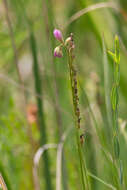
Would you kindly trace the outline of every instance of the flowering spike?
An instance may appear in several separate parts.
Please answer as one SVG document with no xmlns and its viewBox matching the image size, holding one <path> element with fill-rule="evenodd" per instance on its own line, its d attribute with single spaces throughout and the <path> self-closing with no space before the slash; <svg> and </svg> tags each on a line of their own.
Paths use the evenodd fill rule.
<svg viewBox="0 0 127 190">
<path fill-rule="evenodd" d="M 63 37 L 61 31 L 57 29 L 54 29 L 53 33 L 55 38 L 61 42 L 63 42 Z"/>
<path fill-rule="evenodd" d="M 63 55 L 62 51 L 61 46 L 57 46 L 54 50 L 54 56 L 57 57 L 61 58 Z"/>
</svg>

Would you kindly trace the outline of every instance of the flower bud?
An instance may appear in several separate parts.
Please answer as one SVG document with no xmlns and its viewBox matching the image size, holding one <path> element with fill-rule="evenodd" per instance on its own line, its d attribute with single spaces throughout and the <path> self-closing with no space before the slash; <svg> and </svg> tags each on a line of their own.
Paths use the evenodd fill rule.
<svg viewBox="0 0 127 190">
<path fill-rule="evenodd" d="M 71 44 L 69 43 L 72 41 L 72 37 L 68 37 L 65 41 L 65 45 Z"/>
<path fill-rule="evenodd" d="M 61 58 L 63 55 L 62 51 L 61 46 L 57 46 L 54 50 L 54 56 L 57 57 Z"/>
<path fill-rule="evenodd" d="M 54 29 L 53 33 L 55 38 L 61 42 L 63 42 L 63 37 L 61 31 L 57 29 Z"/>
</svg>

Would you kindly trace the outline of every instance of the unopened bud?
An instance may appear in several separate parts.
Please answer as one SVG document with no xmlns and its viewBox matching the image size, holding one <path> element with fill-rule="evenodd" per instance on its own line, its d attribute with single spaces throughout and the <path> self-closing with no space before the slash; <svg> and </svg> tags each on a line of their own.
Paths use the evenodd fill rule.
<svg viewBox="0 0 127 190">
<path fill-rule="evenodd" d="M 69 45 L 72 40 L 72 37 L 68 37 L 65 41 L 65 46 Z"/>
<path fill-rule="evenodd" d="M 63 55 L 62 51 L 61 46 L 57 46 L 54 50 L 54 56 L 57 57 L 61 58 Z"/>
<path fill-rule="evenodd" d="M 63 42 L 63 37 L 61 31 L 57 29 L 54 29 L 53 33 L 55 38 L 59 41 L 62 42 Z"/>
</svg>

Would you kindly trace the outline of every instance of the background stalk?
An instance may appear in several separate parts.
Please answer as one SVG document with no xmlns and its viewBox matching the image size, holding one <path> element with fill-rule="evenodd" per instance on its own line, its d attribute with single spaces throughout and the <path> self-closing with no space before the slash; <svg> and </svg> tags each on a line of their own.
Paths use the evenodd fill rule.
<svg viewBox="0 0 127 190">
<path fill-rule="evenodd" d="M 61 138 L 63 133 L 63 126 L 62 115 L 60 107 L 61 107 L 60 103 L 59 94 L 59 86 L 57 78 L 57 70 L 56 68 L 57 60 L 54 58 L 52 50 L 55 48 L 55 40 L 53 35 L 53 31 L 55 27 L 54 25 L 55 21 L 54 13 L 52 8 L 52 4 L 51 0 L 46 0 L 44 3 L 44 1 L 42 2 L 43 10 L 43 16 L 48 19 L 44 19 L 46 34 L 48 45 L 48 52 L 51 56 L 51 68 L 53 75 L 53 79 L 52 83 L 53 87 L 53 91 L 55 96 L 53 96 L 54 108 L 56 119 L 57 126 L 58 130 L 56 132 L 58 140 L 59 142 Z M 63 149 L 62 160 L 62 179 L 63 189 L 67 190 L 68 188 L 67 171 L 65 158 L 64 154 L 64 150 Z"/>
<path fill-rule="evenodd" d="M 9 13 L 9 9 L 7 0 L 3 0 L 3 3 L 5 12 L 6 20 L 9 32 L 9 36 L 11 41 L 11 43 L 14 59 L 14 63 L 16 70 L 19 82 L 21 86 L 21 93 L 22 95 L 20 100 L 22 103 L 23 108 L 24 112 L 23 113 L 25 117 L 27 125 L 27 134 L 29 138 L 30 143 L 31 145 L 30 156 L 31 158 L 34 154 L 34 148 L 35 146 L 32 135 L 31 126 L 29 124 L 27 116 L 27 99 L 26 94 L 25 87 L 22 75 L 21 74 L 19 66 L 18 55 L 16 44 L 13 28 L 13 24 L 11 20 L 11 15 Z M 31 172 L 30 176 L 32 180 L 32 159 L 31 161 L 30 168 Z"/>
<path fill-rule="evenodd" d="M 33 59 L 33 71 L 35 87 L 35 90 L 37 94 L 42 94 L 41 80 L 40 78 L 38 62 L 37 55 L 37 50 L 36 43 L 33 31 L 31 28 L 30 35 L 30 45 L 32 53 Z M 44 119 L 43 104 L 42 99 L 40 97 L 36 97 L 37 104 L 38 110 L 38 121 L 40 129 L 40 136 L 41 134 L 40 140 L 40 144 L 41 146 L 45 144 L 46 144 L 47 140 L 46 133 L 46 127 Z M 44 161 L 43 165 L 44 171 L 45 182 L 46 182 L 45 186 L 47 190 L 52 190 L 51 177 L 49 167 L 50 169 L 50 164 L 49 160 L 48 153 L 46 152 L 43 157 L 43 161 Z"/>
</svg>

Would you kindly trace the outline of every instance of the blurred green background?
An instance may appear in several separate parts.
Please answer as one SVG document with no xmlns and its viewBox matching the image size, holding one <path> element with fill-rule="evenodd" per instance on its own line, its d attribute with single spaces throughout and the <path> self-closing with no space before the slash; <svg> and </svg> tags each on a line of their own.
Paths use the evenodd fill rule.
<svg viewBox="0 0 127 190">
<path fill-rule="evenodd" d="M 61 189 L 66 190 L 76 190 L 81 188 L 77 150 L 75 140 L 72 102 L 66 52 L 63 58 L 54 58 L 53 55 L 54 48 L 59 44 L 53 37 L 53 29 L 58 28 L 62 30 L 64 38 L 68 37 L 70 33 L 74 33 L 75 47 L 75 63 L 77 68 L 78 74 L 81 115 L 82 118 L 81 123 L 83 133 L 85 130 L 84 151 L 86 157 L 87 167 L 90 172 L 112 185 L 117 187 L 114 170 L 110 158 L 112 134 L 112 130 L 108 123 L 105 104 L 104 73 L 104 67 L 103 60 L 104 56 L 103 47 L 103 34 L 104 36 L 106 49 L 114 50 L 114 37 L 116 33 L 119 37 L 120 41 L 120 52 L 121 56 L 120 69 L 119 108 L 119 115 L 120 153 L 120 158 L 123 163 L 124 189 L 126 189 L 127 183 L 127 158 L 126 154 L 127 146 L 126 118 L 127 112 L 127 66 L 126 62 L 127 50 L 127 0 L 114 0 L 117 11 L 113 8 L 101 8 L 90 12 L 78 18 L 73 22 L 68 25 L 66 25 L 72 15 L 85 8 L 97 3 L 107 2 L 111 1 L 91 0 L 61 0 L 0 0 L 0 171 L 6 183 L 9 190 L 23 190 L 56 189 L 56 149 L 49 150 L 44 153 L 44 159 L 39 163 L 38 171 L 39 189 L 36 186 L 34 182 L 33 170 L 34 164 L 33 162 L 34 156 L 39 147 L 47 143 L 59 143 L 63 132 L 70 130 L 64 144 L 64 155 L 62 161 L 62 180 Z M 111 189 L 97 180 L 90 178 L 91 184 L 91 189 L 95 190 L 104 189 Z M 108 82 L 110 91 L 113 81 L 113 61 L 108 55 L 109 73 Z M 97 122 L 101 136 L 103 147 L 98 140 L 95 128 L 95 120 Z M 46 177 L 51 181 L 52 187 L 45 185 Z M 92 113 L 88 110 L 90 105 Z M 88 96 L 89 102 L 87 101 Z"/>
</svg>

